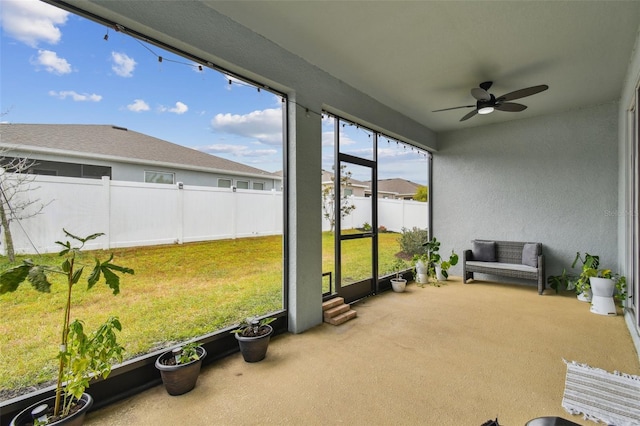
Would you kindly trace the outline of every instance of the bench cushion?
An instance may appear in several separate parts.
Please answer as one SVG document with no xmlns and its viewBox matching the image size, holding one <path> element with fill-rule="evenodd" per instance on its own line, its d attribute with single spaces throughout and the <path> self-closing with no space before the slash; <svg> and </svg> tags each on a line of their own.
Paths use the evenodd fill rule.
<svg viewBox="0 0 640 426">
<path fill-rule="evenodd" d="M 537 268 L 538 264 L 538 248 L 536 243 L 525 243 L 523 247 L 522 254 L 522 264 Z"/>
<path fill-rule="evenodd" d="M 526 265 L 495 262 L 468 261 L 467 261 L 466 264 L 468 266 L 474 266 L 488 268 L 517 271 L 526 272 L 537 272 L 537 268 Z"/>
<path fill-rule="evenodd" d="M 495 262 L 496 260 L 496 243 L 493 241 L 479 241 L 475 240 L 477 241 L 473 241 L 473 248 L 472 253 L 474 261 Z"/>
</svg>

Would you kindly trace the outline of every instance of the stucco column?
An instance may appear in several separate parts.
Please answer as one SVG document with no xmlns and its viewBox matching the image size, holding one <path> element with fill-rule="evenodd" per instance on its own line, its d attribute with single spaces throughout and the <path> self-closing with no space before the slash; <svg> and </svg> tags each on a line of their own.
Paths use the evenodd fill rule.
<svg viewBox="0 0 640 426">
<path fill-rule="evenodd" d="M 288 195 L 288 249 L 285 256 L 288 265 L 289 291 L 288 295 L 289 331 L 299 333 L 321 323 L 322 319 L 322 278 L 321 199 L 321 117 L 318 113 L 310 112 L 292 102 L 289 107 L 288 122 L 289 135 L 288 178 L 285 182 L 285 190 Z"/>
</svg>

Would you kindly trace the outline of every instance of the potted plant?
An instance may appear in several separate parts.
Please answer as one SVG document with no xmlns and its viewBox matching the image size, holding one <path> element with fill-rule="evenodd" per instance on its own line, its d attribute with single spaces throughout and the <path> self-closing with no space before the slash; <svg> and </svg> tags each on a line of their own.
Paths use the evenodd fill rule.
<svg viewBox="0 0 640 426">
<path fill-rule="evenodd" d="M 36 418 L 36 424 L 82 424 L 84 416 L 92 404 L 92 398 L 85 391 L 93 377 L 105 378 L 110 374 L 112 361 L 122 362 L 124 349 L 117 341 L 116 332 L 121 331 L 121 325 L 117 317 L 111 317 L 93 332 L 86 335 L 83 322 L 77 319 L 71 322 L 71 314 L 72 290 L 81 278 L 85 266 L 81 264 L 81 251 L 86 243 L 105 234 L 97 233 L 83 238 L 76 236 L 63 229 L 65 235 L 75 241 L 75 247 L 68 241 L 64 242 L 56 241 L 62 248 L 58 255 L 64 258 L 59 267 L 35 264 L 31 259 L 26 259 L 19 265 L 6 270 L 0 276 L 0 294 L 15 291 L 25 279 L 39 292 L 50 293 L 51 284 L 48 279 L 49 275 L 59 275 L 63 277 L 66 287 L 66 301 L 61 328 L 61 338 L 58 355 L 59 365 L 55 396 L 39 402 L 23 410 L 12 420 L 11 425 L 33 424 Z M 92 270 L 87 279 L 89 290 L 102 279 L 111 289 L 114 296 L 119 293 L 120 278 L 117 273 L 134 274 L 133 269 L 112 264 L 113 253 L 108 260 L 101 262 L 96 256 Z"/>
<path fill-rule="evenodd" d="M 265 358 L 273 329 L 269 324 L 275 320 L 275 318 L 265 318 L 260 320 L 254 317 L 252 318 L 247 318 L 244 323 L 240 324 L 238 328 L 232 331 L 238 341 L 240 350 L 245 361 L 250 363 L 262 361 Z"/>
<path fill-rule="evenodd" d="M 591 287 L 590 278 L 593 276 L 598 276 L 599 256 L 590 255 L 589 253 L 585 253 L 584 260 L 578 251 L 571 267 L 574 268 L 579 259 L 582 263 L 582 270 L 576 281 L 574 283 L 570 283 L 571 287 L 575 286 L 575 289 L 577 293 L 578 300 L 587 302 L 591 302 Z"/>
<path fill-rule="evenodd" d="M 404 292 L 406 288 L 407 280 L 402 277 L 401 272 L 406 266 L 405 262 L 401 259 L 397 258 L 393 264 L 392 267 L 395 272 L 395 277 L 391 279 L 392 288 L 394 292 Z"/>
<path fill-rule="evenodd" d="M 563 268 L 562 275 L 552 275 L 547 278 L 547 282 L 550 288 L 554 289 L 558 293 L 563 289 L 572 290 L 576 288 L 576 284 L 578 277 L 575 275 L 567 273 L 566 268 Z"/>
<path fill-rule="evenodd" d="M 412 260 L 415 265 L 415 275 L 414 280 L 419 284 L 426 284 L 429 279 L 429 256 L 427 252 L 422 254 L 414 254 Z"/>
<path fill-rule="evenodd" d="M 452 266 L 458 264 L 458 255 L 452 250 L 451 254 L 448 260 L 444 261 L 439 253 L 441 243 L 434 237 L 422 245 L 426 248 L 426 253 L 424 254 L 414 256 L 414 261 L 416 261 L 416 270 L 418 270 L 418 263 L 426 270 L 427 278 L 433 285 L 439 286 L 439 282 L 446 280 L 448 277 L 448 269 Z M 419 281 L 417 281 L 423 283 L 425 282 Z"/>
<path fill-rule="evenodd" d="M 163 353 L 156 359 L 155 366 L 160 371 L 162 380 L 166 390 L 171 395 L 181 395 L 190 391 L 195 387 L 200 371 L 203 358 L 207 355 L 206 350 L 195 342 L 191 342 Z"/>
</svg>

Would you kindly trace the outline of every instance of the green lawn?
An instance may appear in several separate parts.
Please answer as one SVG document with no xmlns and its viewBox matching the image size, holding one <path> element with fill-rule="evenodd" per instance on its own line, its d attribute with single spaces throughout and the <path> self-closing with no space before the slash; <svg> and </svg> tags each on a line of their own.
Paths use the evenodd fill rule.
<svg viewBox="0 0 640 426">
<path fill-rule="evenodd" d="M 251 315 L 264 314 L 281 309 L 283 299 L 282 236 L 265 237 L 113 250 L 115 263 L 135 269 L 135 275 L 124 275 L 121 282 L 121 293 L 115 297 L 102 282 L 90 290 L 86 289 L 86 275 L 74 290 L 71 317 L 83 319 L 91 330 L 111 315 L 117 315 L 124 326 L 120 337 L 129 358 L 171 345 L 190 338 L 215 331 L 238 322 Z M 20 388 L 51 380 L 55 375 L 55 359 L 63 310 L 64 285 L 53 280 L 52 294 L 39 293 L 25 283 L 14 293 L 0 295 L 0 304 L 3 320 L 0 324 L 0 390 Z M 380 234 L 380 264 L 389 266 L 393 261 L 393 256 L 398 250 L 397 233 Z M 322 247 L 330 247 L 330 251 L 323 250 L 323 271 L 333 271 L 333 250 L 332 235 L 325 233 Z M 354 271 L 366 271 L 367 254 L 353 250 L 348 261 Z M 59 258 L 55 253 L 33 259 L 39 263 L 59 264 Z M 90 265 L 94 255 L 104 259 L 106 252 L 88 253 L 84 263 Z M 0 261 L 0 271 L 11 266 L 3 257 Z"/>
</svg>

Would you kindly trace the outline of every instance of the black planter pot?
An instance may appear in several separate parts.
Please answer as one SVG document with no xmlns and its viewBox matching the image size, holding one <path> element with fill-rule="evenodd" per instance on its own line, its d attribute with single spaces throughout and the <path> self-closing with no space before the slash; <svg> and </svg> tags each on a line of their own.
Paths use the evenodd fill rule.
<svg viewBox="0 0 640 426">
<path fill-rule="evenodd" d="M 47 425 L 62 426 L 60 425 L 69 426 L 79 426 L 83 425 L 85 416 L 88 411 L 91 407 L 93 403 L 93 398 L 85 392 L 79 400 L 85 403 L 79 410 L 68 416 L 52 423 L 48 423 Z M 28 407 L 22 411 L 15 417 L 11 421 L 10 426 L 20 426 L 28 424 L 33 424 L 33 419 L 31 414 L 32 410 L 41 405 L 45 404 L 52 408 L 55 404 L 55 396 L 38 402 Z"/>
<path fill-rule="evenodd" d="M 239 343 L 240 350 L 245 361 L 250 363 L 255 362 L 259 362 L 265 358 L 271 336 L 273 332 L 273 328 L 269 325 L 265 325 L 264 327 L 268 327 L 269 332 L 261 336 L 255 337 L 244 337 L 239 334 L 241 333 L 236 333 L 235 336 Z"/>
<path fill-rule="evenodd" d="M 174 357 L 172 351 L 168 351 L 159 356 L 156 360 L 155 364 L 156 368 L 160 371 L 163 383 L 167 392 L 171 395 L 180 395 L 189 392 L 195 387 L 200 371 L 203 359 L 207 354 L 203 347 L 198 346 L 197 351 L 200 358 L 185 364 L 171 365 L 166 365 L 162 362 Z"/>
</svg>

